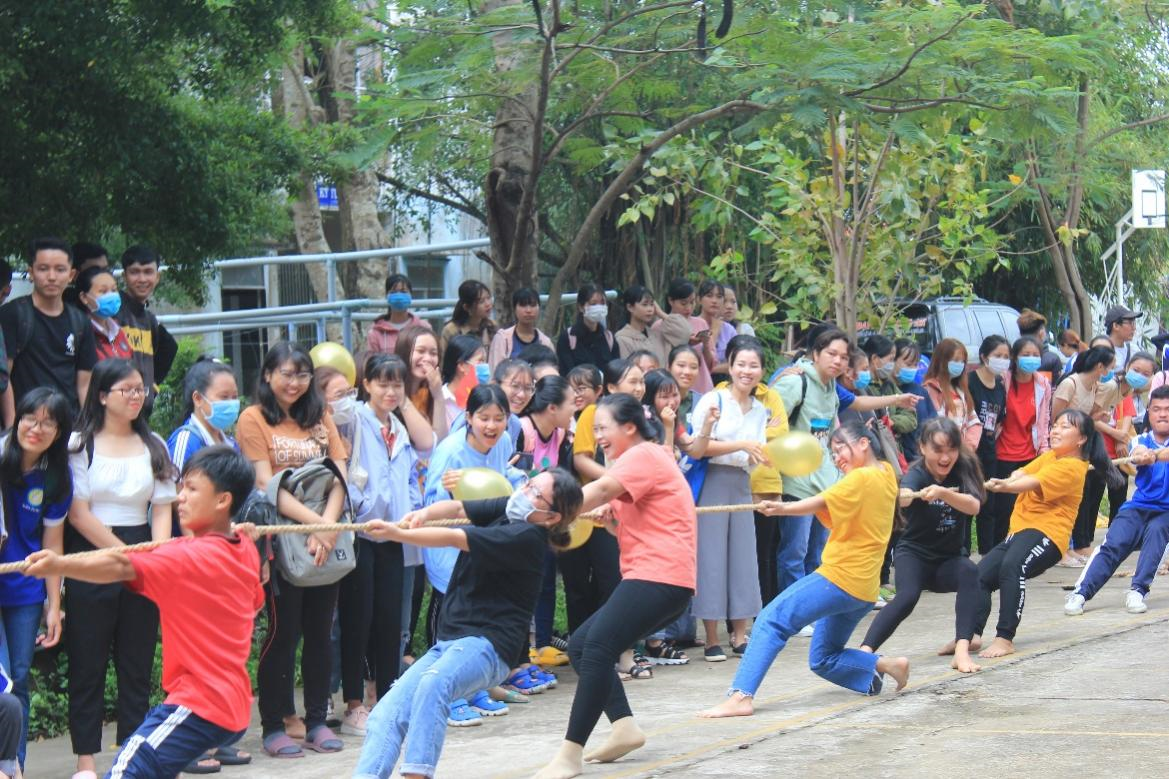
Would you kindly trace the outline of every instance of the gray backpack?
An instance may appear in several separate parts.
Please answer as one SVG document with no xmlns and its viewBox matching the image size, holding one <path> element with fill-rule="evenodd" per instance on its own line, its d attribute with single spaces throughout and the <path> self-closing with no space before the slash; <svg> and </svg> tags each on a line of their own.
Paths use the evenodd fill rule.
<svg viewBox="0 0 1169 779">
<path fill-rule="evenodd" d="M 317 566 L 307 549 L 306 536 L 299 534 L 282 535 L 274 538 L 275 560 L 281 575 L 290 584 L 300 587 L 313 587 L 334 584 L 355 569 L 356 562 L 353 533 L 343 532 L 338 535 L 337 542 L 330 556 L 323 565 Z M 278 491 L 283 487 L 307 507 L 319 514 L 323 512 L 335 481 L 340 481 L 343 489 L 346 485 L 343 476 L 330 458 L 316 458 L 295 469 L 289 468 L 274 474 L 267 487 L 267 499 L 273 506 L 277 506 Z M 351 523 L 352 519 L 347 490 L 345 504 L 339 522 Z M 274 523 L 291 522 L 274 511 Z"/>
</svg>

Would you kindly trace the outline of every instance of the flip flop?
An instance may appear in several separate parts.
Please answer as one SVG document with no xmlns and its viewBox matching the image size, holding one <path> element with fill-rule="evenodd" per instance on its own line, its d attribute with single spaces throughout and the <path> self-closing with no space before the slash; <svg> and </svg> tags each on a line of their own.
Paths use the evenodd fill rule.
<svg viewBox="0 0 1169 779">
<path fill-rule="evenodd" d="M 204 755 L 187 764 L 182 770 L 182 774 L 203 775 L 219 773 L 221 770 L 221 762 L 217 759 Z"/>
<path fill-rule="evenodd" d="M 293 739 L 283 732 L 279 732 L 264 739 L 263 746 L 265 753 L 274 758 L 285 759 L 303 758 L 305 754 L 301 747 Z"/>
<path fill-rule="evenodd" d="M 231 746 L 225 746 L 219 748 L 212 754 L 212 758 L 216 760 L 223 765 L 231 766 L 246 765 L 252 763 L 252 756 L 237 747 Z"/>
</svg>

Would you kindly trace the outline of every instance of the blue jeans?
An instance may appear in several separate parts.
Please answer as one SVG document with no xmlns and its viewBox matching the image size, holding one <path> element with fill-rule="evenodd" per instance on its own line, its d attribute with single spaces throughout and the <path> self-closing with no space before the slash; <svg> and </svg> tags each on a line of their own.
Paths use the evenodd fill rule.
<svg viewBox="0 0 1169 779">
<path fill-rule="evenodd" d="M 201 718 L 185 706 L 162 704 L 150 710 L 142 723 L 120 750 L 106 779 L 153 779 L 157 777 L 175 776 L 191 762 L 202 757 L 210 749 L 239 740 L 243 733 L 230 731 Z"/>
<path fill-rule="evenodd" d="M 809 541 L 813 519 L 812 515 L 794 515 L 779 518 L 779 542 L 777 556 L 777 568 L 778 588 L 781 593 L 805 576 L 809 571 L 806 566 L 809 549 Z"/>
<path fill-rule="evenodd" d="M 1129 588 L 1147 596 L 1169 538 L 1169 511 L 1129 506 L 1118 512 L 1112 520 L 1103 543 L 1094 550 L 1077 583 L 1076 591 L 1089 601 L 1109 579 L 1123 561 L 1139 546 L 1140 554 Z"/>
<path fill-rule="evenodd" d="M 830 532 L 817 518 L 813 517 L 810 525 L 807 552 L 805 559 L 805 574 L 809 574 L 820 568 L 823 552 Z"/>
<path fill-rule="evenodd" d="M 876 672 L 877 654 L 845 648 L 855 627 L 872 608 L 873 603 L 853 597 L 818 573 L 812 573 L 792 585 L 766 606 L 756 619 L 748 647 L 733 681 L 731 691 L 754 696 L 767 672 L 788 639 L 807 624 L 817 623 L 809 651 L 809 666 L 814 673 L 840 686 L 865 694 L 877 694 L 882 685 Z"/>
<path fill-rule="evenodd" d="M 403 570 L 402 609 L 402 632 L 400 657 L 410 653 L 412 636 L 411 632 L 411 623 L 414 581 L 418 566 L 405 566 Z M 406 669 L 404 664 L 399 673 L 404 673 Z"/>
<path fill-rule="evenodd" d="M 20 700 L 23 717 L 18 756 L 19 763 L 23 766 L 25 761 L 29 714 L 28 677 L 44 607 L 39 604 L 3 607 L 0 612 L 0 661 L 7 670 L 13 681 L 12 693 Z"/>
<path fill-rule="evenodd" d="M 394 768 L 409 730 L 401 773 L 433 777 L 446 733 L 449 708 L 452 701 L 498 685 L 508 676 L 510 670 L 487 639 L 476 635 L 451 641 L 440 641 L 414 663 L 374 708 L 367 721 L 364 743 L 353 779 L 387 778 Z"/>
</svg>

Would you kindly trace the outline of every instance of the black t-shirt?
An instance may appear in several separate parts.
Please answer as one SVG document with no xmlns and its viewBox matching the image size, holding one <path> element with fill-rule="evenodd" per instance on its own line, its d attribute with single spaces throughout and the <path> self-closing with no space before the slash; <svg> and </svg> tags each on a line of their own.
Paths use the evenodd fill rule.
<svg viewBox="0 0 1169 779">
<path fill-rule="evenodd" d="M 574 324 L 562 332 L 557 343 L 556 351 L 561 375 L 566 376 L 571 369 L 577 365 L 592 364 L 602 371 L 608 362 L 621 356 L 618 343 L 612 333 L 602 326 L 598 326 L 595 330 L 589 330 L 586 326 Z M 575 347 L 569 342 L 575 341 Z"/>
<path fill-rule="evenodd" d="M 930 503 L 917 499 L 901 510 L 906 522 L 898 547 L 898 552 L 909 551 L 916 557 L 929 562 L 938 562 L 961 555 L 963 547 L 962 532 L 966 516 L 948 504 L 941 501 Z M 909 469 L 900 481 L 900 488 L 916 491 L 931 485 L 940 484 L 927 471 L 923 462 L 917 462 Z M 940 485 L 952 489 L 960 488 L 960 482 L 953 470 Z"/>
<path fill-rule="evenodd" d="M 47 386 L 58 390 L 66 396 L 75 415 L 80 411 L 80 401 L 77 392 L 76 380 L 78 371 L 91 371 L 96 363 L 96 350 L 93 329 L 85 316 L 77 317 L 67 309 L 57 316 L 50 316 L 43 313 L 29 301 L 18 298 L 0 306 L 0 322 L 8 357 L 13 363 L 10 379 L 16 404 L 29 391 L 38 387 Z M 24 349 L 20 351 L 19 307 L 28 307 L 32 314 L 32 331 Z M 74 322 L 85 325 L 74 331 Z"/>
<path fill-rule="evenodd" d="M 474 526 L 465 528 L 470 552 L 459 553 L 443 603 L 436 635 L 438 640 L 453 640 L 470 636 L 482 636 L 490 642 L 501 659 L 512 669 L 527 661 L 529 628 L 542 585 L 548 536 L 545 529 L 527 522 L 513 523 L 506 518 L 507 498 L 463 502 L 464 510 Z"/>
<path fill-rule="evenodd" d="M 1001 378 L 996 375 L 994 387 L 990 388 L 986 387 L 981 379 L 975 374 L 971 374 L 967 383 L 974 405 L 974 410 L 983 426 L 983 430 L 977 453 L 984 463 L 995 458 L 995 428 L 1003 421 L 1006 398 L 1005 386 Z"/>
</svg>

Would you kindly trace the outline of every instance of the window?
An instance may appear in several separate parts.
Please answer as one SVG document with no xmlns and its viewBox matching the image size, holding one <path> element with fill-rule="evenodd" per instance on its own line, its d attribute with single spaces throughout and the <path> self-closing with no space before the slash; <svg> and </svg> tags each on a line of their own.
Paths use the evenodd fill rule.
<svg viewBox="0 0 1169 779">
<path fill-rule="evenodd" d="M 979 329 L 981 332 L 981 340 L 991 335 L 998 335 L 1007 336 L 997 309 L 991 308 L 979 307 L 972 310 Z"/>
<path fill-rule="evenodd" d="M 967 316 L 966 310 L 962 308 L 947 308 L 940 312 L 941 337 L 946 338 L 954 338 L 966 345 L 969 357 L 975 357 L 978 353 L 979 343 L 974 342 L 974 337 Z"/>
<path fill-rule="evenodd" d="M 428 255 L 406 257 L 404 265 L 404 273 L 410 280 L 413 290 L 413 298 L 418 299 L 430 299 L 446 297 L 444 278 L 449 258 L 445 256 Z"/>
</svg>

